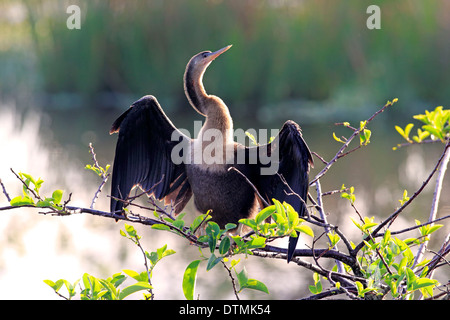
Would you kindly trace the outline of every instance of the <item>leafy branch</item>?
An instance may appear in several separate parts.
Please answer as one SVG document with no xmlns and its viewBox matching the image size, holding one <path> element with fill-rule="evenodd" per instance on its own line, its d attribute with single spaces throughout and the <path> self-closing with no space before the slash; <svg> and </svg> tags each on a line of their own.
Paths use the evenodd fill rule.
<svg viewBox="0 0 450 320">
<path fill-rule="evenodd" d="M 230 279 L 236 300 L 243 290 L 255 290 L 268 293 L 270 286 L 249 276 L 243 262 L 248 255 L 263 258 L 286 259 L 287 249 L 271 245 L 272 241 L 283 237 L 306 235 L 308 249 L 295 249 L 291 264 L 312 271 L 312 283 L 309 288 L 312 295 L 303 299 L 322 299 L 343 294 L 352 299 L 369 299 L 389 297 L 395 299 L 412 299 L 420 296 L 429 299 L 443 298 L 448 288 L 431 278 L 436 268 L 450 266 L 445 257 L 450 253 L 450 235 L 444 242 L 439 250 L 433 251 L 427 248 L 431 235 L 442 229 L 439 223 L 448 220 L 450 216 L 436 217 L 445 173 L 450 157 L 449 125 L 450 111 L 438 106 L 434 111 L 413 117 L 423 123 L 416 136 L 410 137 L 413 125 L 409 124 L 404 128 L 396 127 L 397 131 L 408 143 L 396 146 L 442 142 L 444 148 L 434 167 L 420 187 L 411 196 L 406 189 L 399 200 L 400 206 L 383 221 L 378 221 L 373 217 L 367 217 L 358 208 L 358 191 L 352 186 L 323 192 L 320 182 L 336 162 L 369 145 L 373 133 L 368 127 L 372 120 L 398 101 L 388 102 L 371 116 L 354 127 L 347 122 L 336 124 L 352 131 L 349 137 L 338 137 L 333 133 L 334 139 L 342 144 L 332 159 L 327 161 L 314 152 L 324 165 L 309 184 L 315 186 L 316 198 L 308 194 L 311 205 L 307 206 L 307 216 L 301 218 L 289 204 L 273 199 L 273 205 L 266 205 L 255 217 L 239 220 L 240 225 L 228 224 L 222 229 L 213 221 L 208 213 L 197 216 L 191 224 L 186 222 L 184 213 L 174 216 L 171 207 L 160 205 L 153 197 L 149 197 L 145 205 L 133 203 L 135 199 L 150 192 L 145 192 L 121 201 L 126 205 L 126 216 L 94 209 L 94 204 L 108 178 L 109 164 L 104 168 L 98 164 L 91 144 L 90 149 L 94 164 L 85 166 L 96 173 L 102 181 L 89 208 L 69 206 L 71 195 L 62 203 L 63 191 L 56 190 L 48 197 L 40 195 L 43 180 L 24 173 L 15 174 L 22 184 L 22 194 L 11 199 L 2 183 L 2 189 L 11 206 L 1 207 L 0 211 L 26 207 L 40 208 L 40 213 L 61 216 L 84 213 L 126 221 L 125 230 L 121 231 L 121 235 L 133 242 L 143 254 L 145 271 L 139 272 L 126 269 L 106 279 L 96 278 L 87 274 L 73 284 L 62 279 L 55 282 L 45 280 L 61 297 L 69 299 L 75 296 L 77 284 L 81 284 L 81 299 L 122 299 L 133 292 L 145 291 L 144 298 L 153 300 L 154 294 L 151 279 L 154 267 L 162 258 L 175 253 L 164 246 L 150 253 L 141 246 L 140 238 L 132 224 L 148 225 L 155 231 L 173 233 L 199 248 L 199 257 L 188 264 L 185 270 L 182 283 L 182 289 L 186 299 L 194 299 L 196 280 L 202 264 L 206 271 L 222 265 Z M 323 197 L 337 195 L 349 203 L 356 216 L 352 221 L 361 234 L 361 239 L 358 244 L 351 242 L 339 227 L 328 222 Z M 430 215 L 427 221 L 423 223 L 416 220 L 415 225 L 399 230 L 391 230 L 396 220 L 419 196 L 437 173 Z M 135 280 L 136 284 L 120 289 L 121 285 L 127 276 Z M 403 238 L 404 233 L 417 230 L 417 237 Z M 423 259 L 425 250 L 434 254 L 431 259 Z M 332 267 L 325 267 L 323 259 L 334 261 Z M 64 286 L 68 290 L 68 297 L 61 294 L 60 289 Z M 360 142 L 350 150 L 350 144 L 358 137 Z M 150 213 L 147 217 L 136 212 L 137 210 Z M 323 281 L 328 280 L 328 289 Z"/>
</svg>

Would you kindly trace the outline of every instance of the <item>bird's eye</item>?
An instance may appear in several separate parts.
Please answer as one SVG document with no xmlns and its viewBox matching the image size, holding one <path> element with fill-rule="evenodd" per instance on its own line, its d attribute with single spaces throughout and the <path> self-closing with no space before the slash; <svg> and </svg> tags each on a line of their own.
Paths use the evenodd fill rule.
<svg viewBox="0 0 450 320">
<path fill-rule="evenodd" d="M 208 55 L 208 53 L 203 53 L 202 56 L 204 58 L 206 58 Z"/>
</svg>

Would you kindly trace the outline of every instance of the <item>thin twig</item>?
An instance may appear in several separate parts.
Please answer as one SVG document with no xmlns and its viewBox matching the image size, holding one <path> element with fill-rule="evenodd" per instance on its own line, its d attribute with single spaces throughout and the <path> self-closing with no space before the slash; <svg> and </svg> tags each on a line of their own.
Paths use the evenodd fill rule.
<svg viewBox="0 0 450 320">
<path fill-rule="evenodd" d="M 317 204 L 319 214 L 321 218 L 324 222 L 326 224 L 328 224 L 326 216 L 324 212 L 323 206 L 322 195 L 321 185 L 319 180 L 317 180 L 315 184 L 316 184 Z M 336 263 L 338 270 L 339 273 L 343 273 L 345 269 L 344 268 L 342 262 L 336 259 Z M 332 243 L 329 234 L 332 230 L 328 227 L 330 226 L 325 226 L 324 228 L 330 243 Z M 331 249 L 338 250 L 337 245 L 333 245 L 335 246 Z"/>
<path fill-rule="evenodd" d="M 235 171 L 243 177 L 246 181 L 253 189 L 258 196 L 264 204 L 266 207 L 271 205 L 261 196 L 261 195 L 257 189 L 251 181 L 241 172 L 236 168 L 235 167 L 232 167 L 228 168 L 228 171 L 233 170 Z"/>
<path fill-rule="evenodd" d="M 151 271 L 148 266 L 147 259 L 147 257 L 145 251 L 142 247 L 139 240 L 139 236 L 137 235 L 133 238 L 135 238 L 136 244 L 138 246 L 142 253 L 144 257 L 144 265 L 147 273 L 148 281 L 149 285 L 152 287 L 151 276 Z M 150 300 L 153 300 L 154 298 L 154 294 L 152 288 L 151 288 L 147 290 L 150 294 Z"/>
<path fill-rule="evenodd" d="M 313 151 L 311 153 L 314 155 L 322 162 L 323 162 L 326 166 L 328 162 L 324 159 L 317 153 Z"/>
<path fill-rule="evenodd" d="M 10 198 L 8 193 L 7 192 L 5 187 L 1 179 L 0 180 L 0 184 L 3 190 L 3 192 L 6 197 L 9 203 L 10 201 L 11 203 L 11 198 Z"/>
<path fill-rule="evenodd" d="M 392 106 L 394 102 L 388 101 L 383 107 L 373 114 L 370 118 L 366 120 L 365 126 L 359 129 L 353 131 L 353 133 L 342 146 L 335 155 L 325 166 L 315 177 L 315 178 L 310 181 L 310 185 L 312 185 L 324 175 L 327 173 L 327 172 L 336 161 L 342 157 L 345 156 L 344 151 L 349 145 L 354 138 L 359 135 L 376 116 L 385 111 L 388 107 Z M 347 153 L 347 154 L 356 150 L 362 146 L 359 146 Z"/>
<path fill-rule="evenodd" d="M 428 140 L 423 140 L 419 142 L 413 141 L 400 144 L 396 144 L 398 145 L 394 148 L 397 149 L 413 145 L 417 145 L 435 143 L 442 142 L 442 140 L 438 139 L 426 139 Z M 443 139 L 445 140 L 443 141 L 450 139 L 447 137 Z"/>
<path fill-rule="evenodd" d="M 10 169 L 12 172 L 21 182 L 26 188 L 26 189 L 32 193 L 35 198 L 41 201 L 42 201 L 42 199 L 34 190 L 30 188 L 16 172 L 11 168 Z"/>
<path fill-rule="evenodd" d="M 279 173 L 277 173 L 280 179 L 283 183 L 289 190 L 290 191 L 289 193 L 285 191 L 286 195 L 290 196 L 291 195 L 296 196 L 301 202 L 305 208 L 306 215 L 303 215 L 309 217 L 309 213 L 307 209 L 307 205 L 305 200 L 297 193 L 293 190 L 284 177 Z"/>
<path fill-rule="evenodd" d="M 424 223 L 410 227 L 395 231 L 391 231 L 391 235 L 403 234 L 404 233 L 415 230 L 427 225 L 436 223 L 437 222 L 448 219 L 450 219 L 450 215 L 445 216 L 431 221 L 428 221 Z M 386 234 L 384 233 L 377 233 L 376 237 L 382 237 Z"/>
<path fill-rule="evenodd" d="M 438 252 L 431 260 L 427 265 L 428 269 L 429 267 L 428 274 L 432 277 L 434 272 L 437 267 L 438 263 L 448 254 L 450 253 L 450 232 L 445 239 L 445 240 Z"/>
<path fill-rule="evenodd" d="M 224 267 L 228 272 L 228 274 L 231 280 L 234 294 L 235 294 L 237 300 L 241 300 L 240 299 L 238 295 L 238 291 L 236 285 L 235 280 L 232 274 L 231 270 L 222 259 L 221 261 Z"/>
<path fill-rule="evenodd" d="M 94 162 L 94 167 L 100 170 L 101 171 L 101 175 L 102 181 L 100 185 L 95 193 L 90 206 L 91 209 L 94 209 L 95 204 L 100 194 L 110 175 L 110 173 L 106 174 L 105 173 L 99 165 L 99 164 L 96 158 L 96 154 L 93 147 L 92 143 L 89 143 L 90 154 L 91 153 L 92 154 L 92 158 Z"/>
<path fill-rule="evenodd" d="M 338 189 L 329 191 L 322 193 L 322 197 L 325 196 L 333 195 L 339 193 L 347 192 L 351 189 L 349 188 L 345 188 L 343 189 Z"/>
</svg>

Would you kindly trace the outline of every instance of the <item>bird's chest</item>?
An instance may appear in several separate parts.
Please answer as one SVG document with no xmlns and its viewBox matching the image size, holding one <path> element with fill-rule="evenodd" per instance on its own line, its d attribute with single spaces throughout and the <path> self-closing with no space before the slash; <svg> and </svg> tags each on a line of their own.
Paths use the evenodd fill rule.
<svg viewBox="0 0 450 320">
<path fill-rule="evenodd" d="M 230 164 L 234 164 L 235 162 L 234 142 L 230 142 L 226 141 L 220 131 L 211 129 L 201 136 L 201 139 L 197 139 L 192 142 L 189 148 L 188 157 L 189 164 L 193 164 L 193 167 L 201 169 L 207 173 L 215 172 L 219 174 L 226 172 L 226 171 Z"/>
<path fill-rule="evenodd" d="M 249 208 L 253 205 L 255 196 L 253 189 L 240 174 L 234 171 L 228 171 L 227 168 L 231 166 L 223 167 L 221 171 L 209 170 L 197 165 L 188 165 L 186 168 L 189 181 L 194 196 L 196 208 L 204 213 L 209 210 L 218 213 L 228 214 L 233 211 L 240 213 L 248 212 Z"/>
</svg>

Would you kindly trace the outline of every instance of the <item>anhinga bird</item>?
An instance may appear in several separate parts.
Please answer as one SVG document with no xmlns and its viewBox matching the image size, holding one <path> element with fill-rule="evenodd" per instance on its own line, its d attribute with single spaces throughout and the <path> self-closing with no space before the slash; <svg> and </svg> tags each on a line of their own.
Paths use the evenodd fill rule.
<svg viewBox="0 0 450 320">
<path fill-rule="evenodd" d="M 191 139 L 175 127 L 163 111 L 155 97 L 146 95 L 132 104 L 113 124 L 110 133 L 119 132 L 113 170 L 111 196 L 111 212 L 121 212 L 125 202 L 116 199 L 127 199 L 132 188 L 138 186 L 156 198 L 172 205 L 175 213 L 180 213 L 193 194 L 195 206 L 202 214 L 210 210 L 212 219 L 222 227 L 227 223 L 237 223 L 240 219 L 253 217 L 263 206 L 258 194 L 270 205 L 273 199 L 290 203 L 300 216 L 305 216 L 309 168 L 313 163 L 312 156 L 307 145 L 303 139 L 299 126 L 293 121 L 287 121 L 273 141 L 269 144 L 251 147 L 236 143 L 233 139 L 233 122 L 227 106 L 219 97 L 207 94 L 203 86 L 203 74 L 212 61 L 232 46 L 228 46 L 215 52 L 205 51 L 193 56 L 187 65 L 184 76 L 185 93 L 191 105 L 197 112 L 207 118 L 196 139 Z M 288 249 L 288 262 L 292 257 L 299 237 L 290 237 Z M 277 170 L 263 174 L 264 169 L 268 170 L 273 167 Z M 174 161 L 174 155 L 183 161 Z M 261 161 L 264 157 L 270 161 Z M 238 170 L 229 170 L 231 166 Z"/>
</svg>

